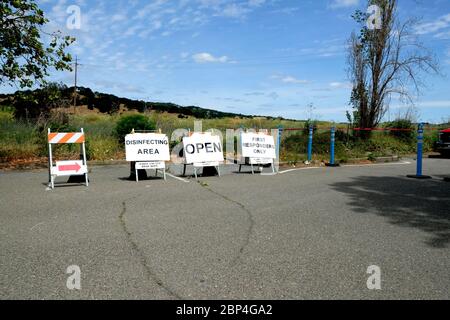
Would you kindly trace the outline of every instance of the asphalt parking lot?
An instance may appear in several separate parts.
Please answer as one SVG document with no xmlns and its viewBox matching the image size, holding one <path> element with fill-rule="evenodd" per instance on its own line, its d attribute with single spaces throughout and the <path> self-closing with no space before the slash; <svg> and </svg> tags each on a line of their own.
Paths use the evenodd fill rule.
<svg viewBox="0 0 450 320">
<path fill-rule="evenodd" d="M 153 178 L 138 183 L 127 180 L 129 166 L 93 167 L 88 188 L 80 185 L 59 187 L 52 191 L 46 187 L 47 171 L 0 173 L 1 206 L 0 218 L 0 299 L 405 299 L 450 299 L 450 183 L 442 181 L 444 176 L 450 175 L 450 159 L 425 159 L 424 172 L 435 179 L 422 181 L 405 178 L 416 171 L 414 161 L 366 166 L 354 166 L 295 170 L 272 176 L 236 174 L 236 167 L 221 170 L 224 176 L 200 178 L 200 183 L 191 178 L 181 179 L 169 176 L 167 181 Z M 81 273 L 81 290 L 68 290 L 66 268 L 72 265 L 80 266 Z M 379 266 L 381 271 L 381 290 L 369 290 L 366 283 L 369 276 L 366 269 L 372 265 Z"/>
</svg>

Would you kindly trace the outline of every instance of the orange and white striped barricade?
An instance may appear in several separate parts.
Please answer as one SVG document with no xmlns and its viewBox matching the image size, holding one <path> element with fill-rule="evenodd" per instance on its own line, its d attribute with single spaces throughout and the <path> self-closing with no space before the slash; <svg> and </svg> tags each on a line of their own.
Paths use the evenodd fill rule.
<svg viewBox="0 0 450 320">
<path fill-rule="evenodd" d="M 82 127 L 81 132 L 69 133 L 52 133 L 50 129 L 48 129 L 49 158 L 49 183 L 52 189 L 54 188 L 55 177 L 80 176 L 85 176 L 86 186 L 89 186 L 87 162 L 85 143 L 85 134 Z M 52 146 L 56 144 L 80 144 L 81 148 L 82 160 L 76 160 L 56 161 L 54 166 L 53 159 Z"/>
</svg>

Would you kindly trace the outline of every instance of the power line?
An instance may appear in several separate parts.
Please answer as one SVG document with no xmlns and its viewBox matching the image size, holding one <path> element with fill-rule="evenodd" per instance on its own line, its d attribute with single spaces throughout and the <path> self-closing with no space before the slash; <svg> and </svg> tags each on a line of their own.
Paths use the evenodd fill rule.
<svg viewBox="0 0 450 320">
<path fill-rule="evenodd" d="M 77 88 L 78 70 L 78 66 L 80 66 L 80 64 L 78 62 L 78 58 L 76 55 L 75 64 L 74 62 L 75 67 L 74 84 L 74 102 L 73 100 L 74 113 L 74 115 L 76 111 L 77 95 Z"/>
</svg>

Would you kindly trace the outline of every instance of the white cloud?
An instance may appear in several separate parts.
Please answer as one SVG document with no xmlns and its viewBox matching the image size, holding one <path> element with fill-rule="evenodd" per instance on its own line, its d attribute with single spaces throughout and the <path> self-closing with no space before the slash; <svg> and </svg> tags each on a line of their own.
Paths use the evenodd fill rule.
<svg viewBox="0 0 450 320">
<path fill-rule="evenodd" d="M 450 100 L 438 100 L 434 101 L 425 101 L 417 103 L 417 106 L 421 108 L 448 108 L 450 111 Z"/>
<path fill-rule="evenodd" d="M 142 26 L 136 25 L 129 27 L 123 34 L 123 36 L 127 37 L 130 36 L 134 36 L 141 27 Z"/>
<path fill-rule="evenodd" d="M 245 16 L 249 11 L 247 8 L 237 4 L 233 3 L 234 4 L 230 4 L 223 8 L 223 9 L 220 15 L 227 17 L 237 18 L 241 18 Z"/>
<path fill-rule="evenodd" d="M 118 13 L 114 15 L 111 18 L 111 22 L 115 22 L 122 21 L 127 19 L 127 16 L 123 14 Z"/>
<path fill-rule="evenodd" d="M 270 12 L 277 14 L 285 14 L 290 15 L 300 10 L 300 8 L 298 7 L 283 7 L 285 8 L 281 8 L 273 10 Z"/>
<path fill-rule="evenodd" d="M 445 29 L 450 27 L 450 14 L 449 14 L 442 16 L 437 19 L 434 21 L 420 24 L 414 29 L 416 29 L 416 33 L 420 35 L 432 33 Z"/>
<path fill-rule="evenodd" d="M 289 76 L 287 76 L 281 79 L 281 81 L 285 83 L 301 84 L 305 84 L 310 82 L 309 81 L 295 78 L 296 77 Z"/>
<path fill-rule="evenodd" d="M 137 14 L 137 18 L 142 19 L 152 14 L 153 13 L 158 11 L 162 9 L 160 8 L 166 4 L 168 0 L 156 0 L 146 5 L 142 8 L 138 10 Z"/>
<path fill-rule="evenodd" d="M 333 0 L 329 5 L 330 8 L 334 9 L 341 8 L 345 8 L 349 7 L 356 6 L 359 4 L 359 0 Z"/>
<path fill-rule="evenodd" d="M 264 4 L 267 1 L 265 0 L 249 0 L 248 3 L 249 6 L 253 7 L 257 7 Z"/>
<path fill-rule="evenodd" d="M 438 33 L 435 35 L 433 36 L 436 38 L 446 40 L 450 39 L 450 30 L 448 31 Z"/>
<path fill-rule="evenodd" d="M 337 89 L 351 89 L 352 87 L 352 83 L 348 82 L 332 82 L 328 85 L 332 88 Z"/>
<path fill-rule="evenodd" d="M 227 56 L 216 57 L 209 53 L 203 52 L 205 53 L 198 53 L 193 55 L 192 57 L 196 63 L 225 63 L 229 60 Z"/>
<path fill-rule="evenodd" d="M 218 0 L 196 0 L 200 4 L 199 9 L 204 10 L 208 10 L 212 11 L 212 16 L 219 16 L 237 19 L 245 18 L 248 14 L 270 1 L 266 0 L 254 0 L 240 1 Z"/>
<path fill-rule="evenodd" d="M 271 76 L 272 79 L 280 80 L 281 82 L 289 84 L 306 84 L 310 82 L 311 81 L 300 79 L 299 79 L 290 75 L 278 75 L 280 74 Z"/>
</svg>

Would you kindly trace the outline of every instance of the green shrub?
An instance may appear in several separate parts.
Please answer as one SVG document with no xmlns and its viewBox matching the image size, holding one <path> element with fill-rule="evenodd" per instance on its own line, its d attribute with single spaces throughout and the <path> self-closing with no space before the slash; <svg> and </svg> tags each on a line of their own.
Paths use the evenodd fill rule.
<svg viewBox="0 0 450 320">
<path fill-rule="evenodd" d="M 371 152 L 368 156 L 368 160 L 372 162 L 375 162 L 377 159 L 376 155 L 375 155 L 372 153 Z"/>
<path fill-rule="evenodd" d="M 282 148 L 288 153 L 303 154 L 307 152 L 308 136 L 304 134 L 296 134 L 287 137 L 283 140 L 282 144 Z"/>
<path fill-rule="evenodd" d="M 93 139 L 88 138 L 86 142 L 86 151 L 89 160 L 113 160 L 118 154 L 122 148 L 117 141 L 113 138 L 108 138 L 96 137 Z"/>
<path fill-rule="evenodd" d="M 131 133 L 133 129 L 136 130 L 147 130 L 149 131 L 157 129 L 155 123 L 146 116 L 141 114 L 132 114 L 134 115 L 129 115 L 121 117 L 117 122 L 115 132 L 118 139 L 122 142 L 126 135 Z"/>
<path fill-rule="evenodd" d="M 360 140 L 355 142 L 352 147 L 352 149 L 359 149 L 372 153 L 377 157 L 382 156 L 386 156 L 402 154 L 406 154 L 413 153 L 415 149 L 415 145 L 413 141 L 407 141 L 393 136 L 387 133 L 374 133 L 369 140 L 363 141 Z"/>
<path fill-rule="evenodd" d="M 344 164 L 348 163 L 348 159 L 349 160 L 347 156 L 345 155 L 343 155 L 338 162 Z"/>
<path fill-rule="evenodd" d="M 307 120 L 304 124 L 303 129 L 303 133 L 307 135 L 309 135 L 309 129 L 311 125 L 313 128 L 313 133 L 315 133 L 317 131 L 318 127 L 318 122 L 315 120 Z"/>
<path fill-rule="evenodd" d="M 404 129 L 405 131 L 390 131 L 389 134 L 394 137 L 403 140 L 407 142 L 411 142 L 414 138 L 415 137 L 415 133 L 414 126 L 411 120 L 407 119 L 398 119 L 391 122 L 387 123 L 386 123 L 385 127 L 387 128 Z"/>
<path fill-rule="evenodd" d="M 14 117 L 12 112 L 0 110 L 0 122 L 9 122 L 13 121 Z"/>
<path fill-rule="evenodd" d="M 290 153 L 304 154 L 307 153 L 308 143 L 309 138 L 307 134 L 302 133 L 289 136 L 283 140 L 282 145 L 283 149 Z M 331 136 L 329 131 L 324 131 L 326 132 L 315 133 L 313 137 L 313 153 L 322 155 L 330 153 L 330 144 Z M 336 134 L 335 151 L 336 154 L 340 154 L 345 153 L 345 144 L 344 146 L 345 134 L 343 133 Z"/>
<path fill-rule="evenodd" d="M 430 152 L 434 151 L 434 150 L 436 143 L 439 139 L 439 131 L 437 130 L 436 130 L 429 132 L 425 132 L 424 136 L 424 140 L 423 151 L 426 152 Z"/>
</svg>

